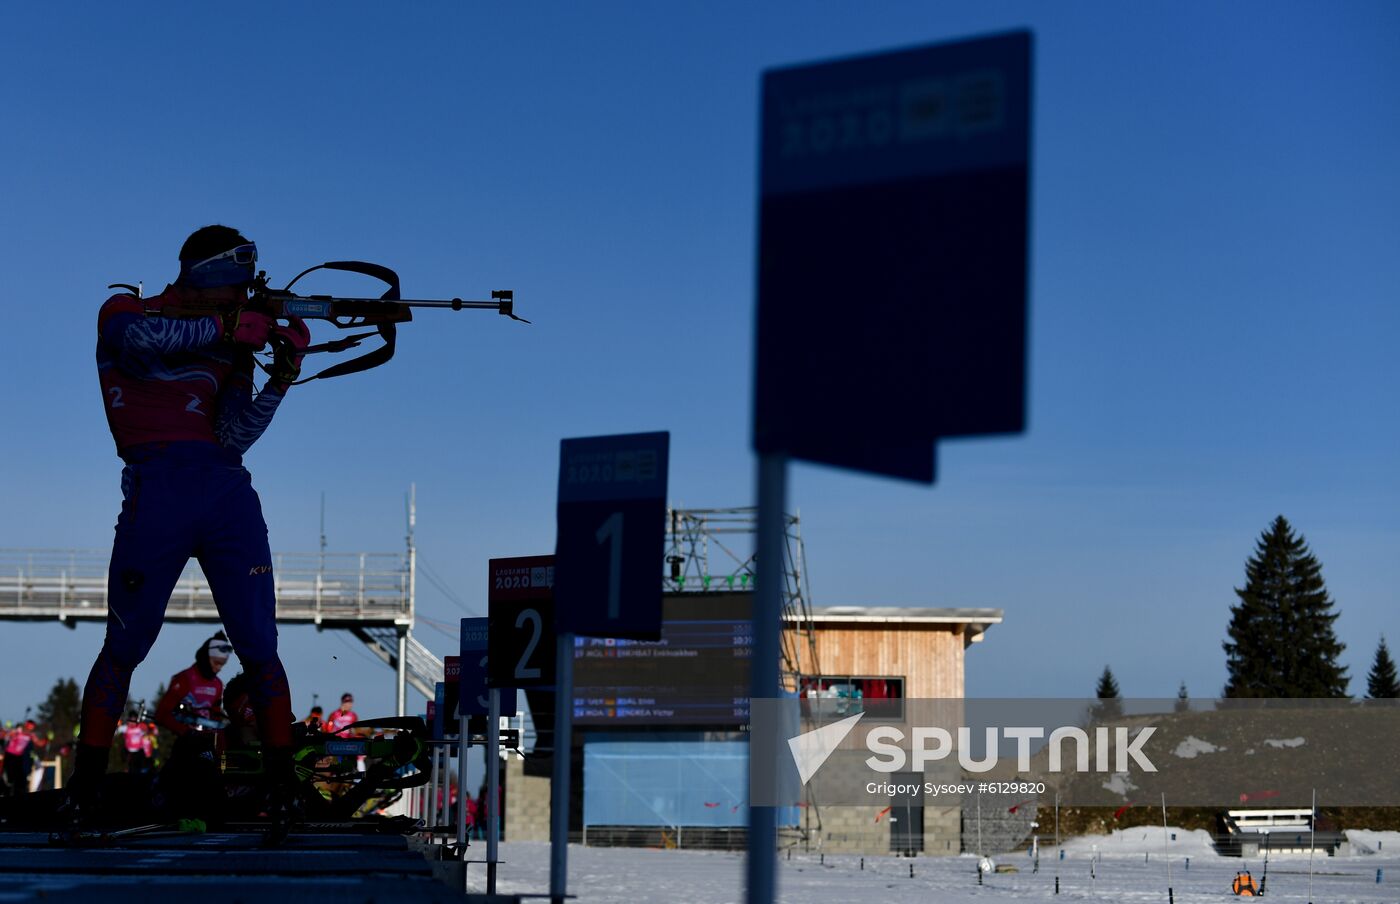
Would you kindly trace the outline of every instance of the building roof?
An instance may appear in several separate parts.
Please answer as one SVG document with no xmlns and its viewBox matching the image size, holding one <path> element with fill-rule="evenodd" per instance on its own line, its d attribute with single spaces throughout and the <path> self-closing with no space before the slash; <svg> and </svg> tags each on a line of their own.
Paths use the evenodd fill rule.
<svg viewBox="0 0 1400 904">
<path fill-rule="evenodd" d="M 969 643 L 980 642 L 983 634 L 991 625 L 1003 622 L 1003 610 L 990 608 L 925 608 L 890 606 L 833 606 L 811 608 L 811 621 L 815 624 L 884 624 L 893 627 L 901 625 L 949 625 L 963 627 Z M 789 620 L 798 620 L 797 615 L 788 615 Z"/>
</svg>

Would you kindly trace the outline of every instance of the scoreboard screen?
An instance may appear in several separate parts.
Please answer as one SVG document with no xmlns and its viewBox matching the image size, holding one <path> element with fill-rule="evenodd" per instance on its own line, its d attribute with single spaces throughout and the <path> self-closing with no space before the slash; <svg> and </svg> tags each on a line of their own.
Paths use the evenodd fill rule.
<svg viewBox="0 0 1400 904">
<path fill-rule="evenodd" d="M 750 666 L 752 652 L 751 593 L 692 593 L 666 595 L 663 600 L 663 622 L 660 641 L 575 637 L 573 723 L 586 726 L 661 725 L 692 726 L 736 726 L 748 723 Z"/>
</svg>

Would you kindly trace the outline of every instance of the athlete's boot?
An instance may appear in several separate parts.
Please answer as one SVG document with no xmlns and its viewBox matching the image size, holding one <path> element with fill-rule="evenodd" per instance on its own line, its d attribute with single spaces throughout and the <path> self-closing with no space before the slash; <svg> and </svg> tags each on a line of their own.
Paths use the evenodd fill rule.
<svg viewBox="0 0 1400 904">
<path fill-rule="evenodd" d="M 100 793 L 110 749 L 78 743 L 76 753 L 76 765 L 65 791 L 65 796 L 55 812 L 55 822 L 50 837 L 51 843 L 79 843 L 94 832 L 98 826 L 100 811 Z"/>
<path fill-rule="evenodd" d="M 296 823 L 302 821 L 303 809 L 292 761 L 292 751 L 288 748 L 267 748 L 263 754 L 264 775 L 267 780 L 268 796 L 266 812 L 270 823 L 264 837 L 264 844 L 270 846 L 280 845 L 286 840 Z"/>
</svg>

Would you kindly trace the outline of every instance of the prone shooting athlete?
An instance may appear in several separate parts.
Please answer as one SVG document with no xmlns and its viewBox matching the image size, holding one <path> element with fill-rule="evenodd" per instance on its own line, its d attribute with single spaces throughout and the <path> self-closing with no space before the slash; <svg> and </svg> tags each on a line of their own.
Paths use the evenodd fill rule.
<svg viewBox="0 0 1400 904">
<path fill-rule="evenodd" d="M 292 711 L 286 674 L 277 652 L 274 580 L 265 519 L 242 457 L 266 429 L 298 374 L 311 333 L 297 317 L 282 325 L 268 315 L 242 307 L 255 277 L 255 245 L 231 227 L 214 225 L 195 230 L 179 250 L 180 275 L 156 297 L 117 294 L 102 304 L 98 318 L 97 366 L 108 423 L 122 462 L 122 502 L 108 574 L 109 613 L 104 643 L 87 680 L 82 702 L 81 737 L 67 804 L 70 819 L 79 824 L 95 810 L 114 730 L 125 705 L 132 673 L 149 652 L 162 626 L 167 602 L 189 558 L 199 560 L 229 640 L 246 673 L 270 783 L 268 814 L 289 821 L 295 797 L 291 752 Z M 254 355 L 273 339 L 274 352 L 268 380 L 259 391 L 254 385 Z M 163 307 L 172 312 L 181 304 L 217 304 L 221 314 L 198 317 L 161 316 Z"/>
</svg>

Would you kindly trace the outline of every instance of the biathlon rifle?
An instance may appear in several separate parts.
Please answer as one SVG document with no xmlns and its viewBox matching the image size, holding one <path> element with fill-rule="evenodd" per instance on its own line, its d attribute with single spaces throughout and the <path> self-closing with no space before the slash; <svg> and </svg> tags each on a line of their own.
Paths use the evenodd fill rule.
<svg viewBox="0 0 1400 904">
<path fill-rule="evenodd" d="M 363 340 L 377 335 L 384 344 L 352 359 L 328 367 L 295 383 L 303 383 L 367 370 L 387 362 L 394 355 L 397 325 L 413 319 L 413 308 L 479 309 L 495 311 L 514 320 L 529 323 L 513 313 L 513 290 L 491 290 L 491 301 L 454 298 L 447 300 L 401 299 L 398 273 L 382 265 L 359 261 L 331 261 L 305 269 L 280 290 L 269 287 L 265 271 L 257 271 L 247 301 L 238 305 L 241 309 L 260 312 L 280 321 L 291 317 L 325 321 L 342 330 L 374 328 L 306 347 L 300 354 L 341 353 L 360 346 Z M 380 298 L 294 294 L 291 287 L 303 277 L 318 270 L 340 270 L 370 276 L 388 285 Z M 182 300 L 175 304 L 147 305 L 146 315 L 183 317 L 224 316 L 231 310 L 228 302 Z M 141 287 L 115 283 L 108 288 L 124 288 L 141 298 Z M 276 333 L 271 338 L 274 350 L 289 341 Z"/>
</svg>

